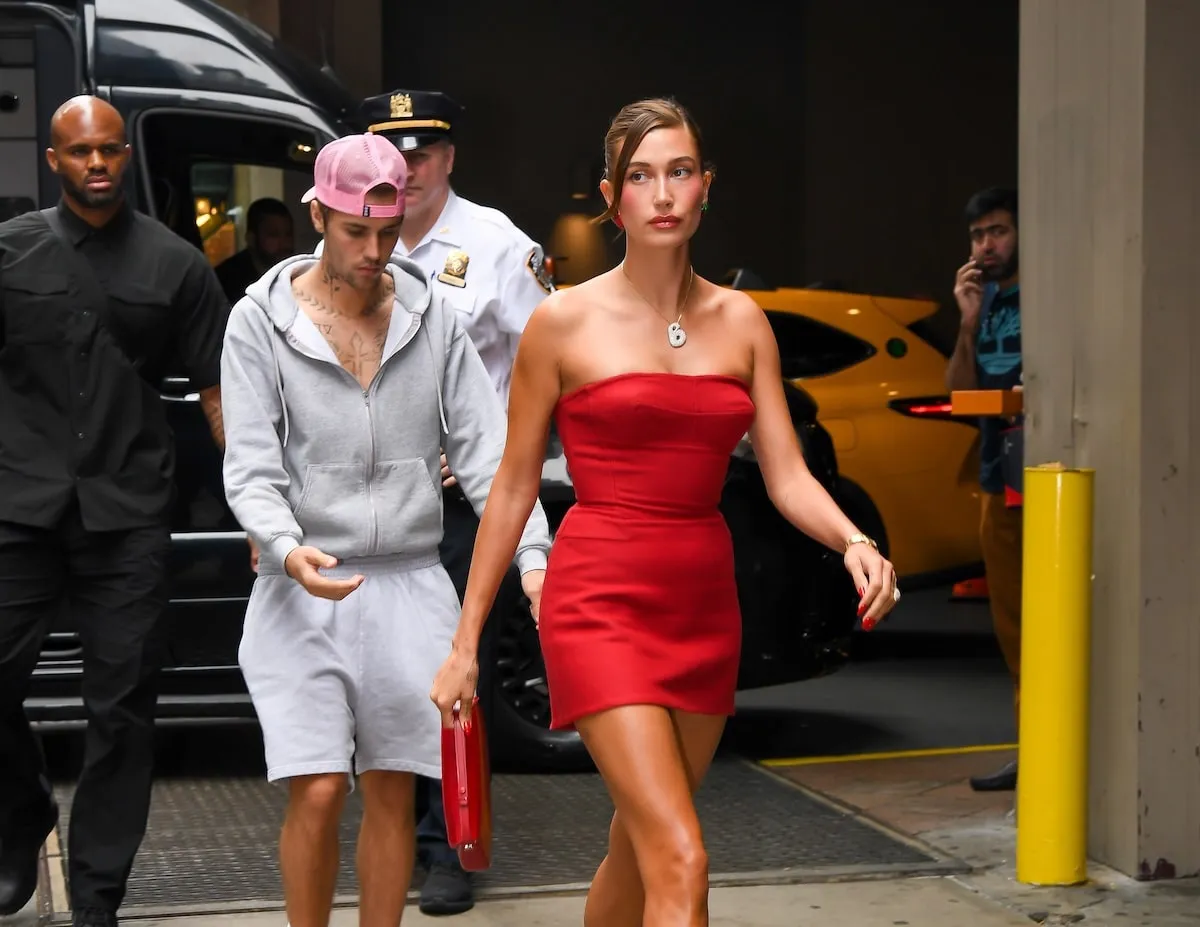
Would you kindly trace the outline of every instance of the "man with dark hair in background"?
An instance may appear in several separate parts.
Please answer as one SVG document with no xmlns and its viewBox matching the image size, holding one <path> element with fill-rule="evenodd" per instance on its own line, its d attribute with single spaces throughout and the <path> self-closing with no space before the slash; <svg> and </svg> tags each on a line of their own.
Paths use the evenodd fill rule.
<svg viewBox="0 0 1200 927">
<path fill-rule="evenodd" d="M 259 279 L 271 268 L 294 253 L 294 220 L 286 204 L 277 199 L 264 197 L 254 201 L 247 210 L 245 239 L 246 247 L 217 266 L 216 275 L 230 303 L 234 304 L 244 296 L 247 287 Z"/>
<path fill-rule="evenodd" d="M 984 390 L 1020 388 L 1022 375 L 1018 232 L 1018 198 L 1015 189 L 990 188 L 972 195 L 964 212 L 971 245 L 970 260 L 958 270 L 954 291 L 961 317 L 959 335 L 946 373 L 948 390 Z M 995 633 L 1013 682 L 1015 707 L 1019 723 L 1021 635 L 1022 509 L 1008 506 L 1005 495 L 1003 431 L 1012 426 L 998 418 L 981 418 L 979 425 L 981 432 L 981 481 L 982 494 L 981 543 Z M 1004 791 L 1016 788 L 1017 764 L 1014 760 L 992 775 L 972 778 L 971 785 L 976 791 Z"/>
</svg>

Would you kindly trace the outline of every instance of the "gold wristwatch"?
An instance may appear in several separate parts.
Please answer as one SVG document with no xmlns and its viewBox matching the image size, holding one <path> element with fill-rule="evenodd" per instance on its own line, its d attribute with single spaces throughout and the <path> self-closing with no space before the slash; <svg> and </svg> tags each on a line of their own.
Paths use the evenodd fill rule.
<svg viewBox="0 0 1200 927">
<path fill-rule="evenodd" d="M 847 538 L 845 545 L 845 550 L 848 551 L 850 547 L 856 544 L 866 544 L 876 551 L 878 550 L 878 545 L 873 539 L 866 535 L 861 533 L 856 533 Z"/>
</svg>

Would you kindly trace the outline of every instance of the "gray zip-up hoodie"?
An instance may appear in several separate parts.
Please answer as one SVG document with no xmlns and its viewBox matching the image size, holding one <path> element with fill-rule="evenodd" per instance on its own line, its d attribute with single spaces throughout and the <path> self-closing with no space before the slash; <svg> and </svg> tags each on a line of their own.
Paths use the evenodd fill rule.
<svg viewBox="0 0 1200 927">
<path fill-rule="evenodd" d="M 317 260 L 307 255 L 284 260 L 255 283 L 232 309 L 224 338 L 221 383 L 226 446 L 223 471 L 226 496 L 232 512 L 260 550 L 260 572 L 281 572 L 286 555 L 298 545 L 313 546 L 339 559 L 385 555 L 435 555 L 443 533 L 439 450 L 444 447 L 450 468 L 478 514 L 483 510 L 506 439 L 506 414 L 477 353 L 451 307 L 433 296 L 419 266 L 394 257 L 387 268 L 395 282 L 396 299 L 379 370 L 366 391 L 338 361 L 331 347 L 295 301 L 290 280 Z M 540 503 L 536 504 L 519 544 L 516 562 L 521 573 L 545 568 L 550 542 L 547 520 Z"/>
</svg>

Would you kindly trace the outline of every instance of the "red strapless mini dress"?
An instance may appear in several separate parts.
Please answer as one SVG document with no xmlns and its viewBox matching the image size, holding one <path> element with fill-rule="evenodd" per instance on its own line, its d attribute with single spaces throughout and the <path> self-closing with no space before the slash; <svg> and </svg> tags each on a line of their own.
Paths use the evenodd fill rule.
<svg viewBox="0 0 1200 927">
<path fill-rule="evenodd" d="M 755 409 L 745 382 L 734 376 L 631 373 L 593 382 L 562 397 L 554 413 L 577 499 L 560 526 L 550 555 L 541 603 L 540 635 L 545 662 L 553 729 L 571 728 L 580 717 L 622 705 L 649 704 L 701 714 L 733 714 L 741 645 L 741 621 L 730 532 L 718 507 L 731 453 L 754 419 Z"/>
</svg>

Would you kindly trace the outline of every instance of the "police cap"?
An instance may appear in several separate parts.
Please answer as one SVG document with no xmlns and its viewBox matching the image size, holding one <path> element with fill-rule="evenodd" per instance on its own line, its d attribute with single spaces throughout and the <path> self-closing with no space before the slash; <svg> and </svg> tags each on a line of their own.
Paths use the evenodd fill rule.
<svg viewBox="0 0 1200 927">
<path fill-rule="evenodd" d="M 384 136 L 402 151 L 408 151 L 452 137 L 453 127 L 462 113 L 462 107 L 447 95 L 436 91 L 395 90 L 390 92 L 367 98 L 362 103 L 362 115 L 366 121 L 369 132 Z"/>
</svg>

